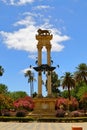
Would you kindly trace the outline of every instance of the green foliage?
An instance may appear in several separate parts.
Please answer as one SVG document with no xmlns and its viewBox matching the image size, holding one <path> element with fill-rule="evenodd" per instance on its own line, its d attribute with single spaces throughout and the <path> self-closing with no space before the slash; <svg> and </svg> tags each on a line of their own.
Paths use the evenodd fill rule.
<svg viewBox="0 0 87 130">
<path fill-rule="evenodd" d="M 52 93 L 54 97 L 58 97 L 59 94 L 60 96 L 60 90 L 58 88 L 60 85 L 60 79 L 59 81 L 58 76 L 56 72 L 54 70 L 51 74 L 51 81 Z M 47 91 L 47 79 L 46 81 L 46 85 L 45 83 L 46 89 Z"/>
<path fill-rule="evenodd" d="M 0 94 L 7 94 L 8 92 L 8 87 L 6 85 L 2 84 L 0 84 Z"/>
<path fill-rule="evenodd" d="M 20 121 L 18 122 L 24 122 L 35 121 L 35 119 L 34 118 L 26 117 L 7 117 L 1 116 L 0 119 L 0 121 L 4 122 L 2 121 L 6 122 L 11 121 L 18 121 L 16 122 Z"/>
<path fill-rule="evenodd" d="M 9 94 L 8 94 L 14 101 L 20 98 L 24 98 L 24 97 L 29 95 L 25 92 L 23 91 L 22 91 L 18 91 L 14 92 L 9 92 Z"/>
<path fill-rule="evenodd" d="M 61 97 L 66 98 L 68 97 L 68 92 L 69 91 L 65 90 L 61 92 Z"/>
<path fill-rule="evenodd" d="M 62 87 L 67 90 L 65 90 L 61 92 L 60 92 L 59 88 L 58 88 L 60 84 L 60 80 L 58 78 L 58 74 L 57 76 L 56 72 L 52 72 L 51 78 L 52 80 L 51 87 L 52 85 L 52 90 L 53 96 L 54 94 L 57 98 L 60 94 L 62 96 L 60 97 L 66 98 L 68 100 L 67 97 L 69 97 L 70 101 L 67 101 L 68 103 L 68 109 L 72 111 L 72 110 L 76 110 L 78 108 L 78 104 L 77 101 L 71 98 L 72 96 L 76 98 L 76 99 L 81 102 L 79 102 L 81 106 L 80 108 L 86 109 L 87 108 L 87 104 L 86 102 L 87 100 L 85 95 L 85 98 L 83 98 L 86 91 L 87 93 L 87 64 L 83 63 L 81 64 L 79 64 L 75 73 L 74 72 L 74 77 L 70 72 L 66 72 L 64 76 L 62 76 Z M 22 91 L 12 92 L 8 92 L 8 87 L 6 85 L 2 84 L 0 84 L 0 109 L 4 109 L 5 108 L 9 109 L 14 106 L 12 106 L 13 101 L 14 99 L 14 101 L 27 96 L 27 93 Z M 25 73 L 25 77 L 28 77 L 28 82 L 30 82 L 32 88 L 33 83 L 32 85 L 32 83 L 34 79 L 34 78 L 30 71 L 28 71 Z M 4 70 L 1 65 L 0 68 L 0 76 L 2 76 L 4 72 Z M 57 108 L 66 108 L 64 104 L 63 105 L 63 101 L 59 107 L 57 105 Z M 38 94 L 36 93 L 35 93 L 31 96 L 35 96 Z M 25 103 L 25 102 L 26 101 L 22 102 Z"/>
<path fill-rule="evenodd" d="M 58 93 L 60 93 L 60 90 L 58 88 L 60 85 L 60 79 L 59 81 L 58 76 L 56 72 L 54 70 L 51 75 L 51 80 L 52 92 L 53 94 L 58 96 Z"/>
<path fill-rule="evenodd" d="M 87 109 L 87 92 L 85 93 L 84 93 L 80 101 L 82 107 L 85 111 L 86 113 Z"/>
<path fill-rule="evenodd" d="M 84 63 L 82 63 L 78 65 L 79 66 L 75 68 L 77 69 L 75 73 L 74 72 L 75 78 L 77 83 L 85 82 L 87 85 L 87 65 Z"/>
<path fill-rule="evenodd" d="M 2 76 L 4 72 L 4 69 L 1 65 L 0 67 L 0 76 Z"/>
<path fill-rule="evenodd" d="M 34 80 L 34 78 L 31 70 L 27 70 L 24 75 L 26 76 L 24 77 L 28 77 L 28 82 L 30 82 Z"/>
<path fill-rule="evenodd" d="M 78 99 L 79 100 L 80 100 L 82 96 L 86 91 L 87 93 L 87 85 L 85 81 L 81 79 L 85 79 L 81 77 L 84 77 L 83 69 L 85 72 L 85 67 L 84 66 L 86 65 L 82 64 L 78 65 L 81 67 L 76 67 L 79 68 L 78 71 L 77 71 L 74 73 L 74 77 L 76 82 L 74 89 L 70 90 L 70 95 Z M 61 96 L 65 97 L 66 99 L 68 97 L 68 93 L 67 95 L 68 91 L 66 90 L 62 92 L 61 91 Z M 77 78 L 77 77 L 79 77 L 78 81 Z M 87 80 L 87 76 L 85 76 L 86 78 Z M 80 66 L 80 65 L 81 65 L 82 66 Z M 80 69 L 82 70 L 79 70 Z M 86 70 L 86 72 L 87 72 L 87 71 Z M 68 83 L 68 82 L 67 81 L 67 83 Z"/>
<path fill-rule="evenodd" d="M 0 94 L 0 109 L 9 109 L 13 107 L 13 101 L 10 97 L 6 95 Z"/>
<path fill-rule="evenodd" d="M 33 96 L 33 81 L 35 81 L 34 74 L 34 72 L 33 74 L 31 70 L 27 70 L 24 74 L 25 77 L 28 77 L 28 83 L 30 83 L 30 94 L 32 98 Z"/>
<path fill-rule="evenodd" d="M 78 102 L 86 91 L 87 93 L 87 87 L 86 83 L 82 82 L 78 84 L 77 83 L 75 89 L 72 89 L 71 92 L 71 96 L 77 98 Z M 64 93 L 63 94 L 64 96 Z M 67 95 L 66 94 L 66 96 L 67 96 Z"/>
<path fill-rule="evenodd" d="M 30 121 L 34 122 L 32 121 L 43 122 L 61 122 L 59 123 L 64 122 L 62 123 L 66 122 L 64 123 L 69 122 L 71 122 L 69 123 L 74 122 L 87 122 L 87 117 L 72 117 L 74 118 L 68 117 L 69 118 L 65 117 L 59 117 L 61 118 L 53 117 L 45 117 L 43 118 L 44 117 L 40 118 L 36 119 L 38 118 L 24 117 L 7 117 L 1 116 L 0 119 L 1 122 L 4 122 L 2 121 L 7 122 L 12 122 L 10 121 L 14 122 L 12 121 L 17 122 L 32 122 Z"/>
<path fill-rule="evenodd" d="M 85 93 L 87 92 L 87 85 L 84 83 L 83 85 L 79 87 L 77 94 L 76 92 L 77 98 L 79 100 L 80 100 L 84 94 Z"/>
<path fill-rule="evenodd" d="M 71 89 L 75 87 L 75 81 L 72 74 L 70 72 L 66 72 L 64 76 L 62 76 L 62 86 L 64 90 L 64 88 L 68 89 L 68 93 L 69 101 L 71 99 L 71 95 L 70 90 Z"/>
<path fill-rule="evenodd" d="M 72 122 L 87 122 L 87 117 L 75 117 L 71 118 L 71 117 L 66 118 L 68 117 L 64 117 L 56 118 L 58 117 L 53 118 L 47 117 L 48 118 L 44 117 L 46 118 L 39 118 L 38 121 L 43 122 L 61 122 L 59 123 L 64 122 L 62 123 L 66 122 L 64 123 L 69 122 L 71 123 Z"/>
<path fill-rule="evenodd" d="M 33 98 L 37 96 L 37 93 L 35 91 L 33 94 Z"/>
</svg>

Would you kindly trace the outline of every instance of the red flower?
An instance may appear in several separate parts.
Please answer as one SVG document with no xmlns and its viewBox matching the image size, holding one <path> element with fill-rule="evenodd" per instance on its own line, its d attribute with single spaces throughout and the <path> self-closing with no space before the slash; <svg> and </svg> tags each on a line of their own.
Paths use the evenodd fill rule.
<svg viewBox="0 0 87 130">
<path fill-rule="evenodd" d="M 13 105 L 14 105 L 14 107 L 18 109 L 19 108 L 23 108 L 31 110 L 34 108 L 34 104 L 32 98 L 27 96 L 23 98 L 21 98 L 15 101 Z"/>
</svg>

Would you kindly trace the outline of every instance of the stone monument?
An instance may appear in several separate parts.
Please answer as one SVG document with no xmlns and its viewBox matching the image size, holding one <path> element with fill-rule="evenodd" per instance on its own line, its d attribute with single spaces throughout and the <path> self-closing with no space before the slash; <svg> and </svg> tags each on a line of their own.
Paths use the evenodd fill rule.
<svg viewBox="0 0 87 130">
<path fill-rule="evenodd" d="M 34 99 L 35 105 L 34 113 L 35 112 L 39 114 L 40 112 L 40 115 L 43 114 L 43 113 L 48 115 L 49 113 L 49 115 L 53 113 L 54 115 L 55 111 L 55 104 L 56 98 L 53 98 L 52 96 L 51 81 L 51 73 L 55 68 L 56 67 L 52 67 L 51 64 L 51 48 L 52 46 L 50 40 L 52 40 L 53 36 L 49 30 L 44 30 L 38 29 L 38 34 L 36 35 L 36 39 L 38 42 L 37 46 L 38 54 L 37 67 L 34 67 L 34 68 L 38 73 L 38 93 L 37 98 Z M 42 72 L 43 72 L 46 71 L 47 75 L 47 90 L 48 92 L 47 97 L 43 97 L 42 94 Z M 43 47 L 45 47 L 47 51 L 47 62 L 46 64 L 42 64 L 42 51 Z"/>
</svg>

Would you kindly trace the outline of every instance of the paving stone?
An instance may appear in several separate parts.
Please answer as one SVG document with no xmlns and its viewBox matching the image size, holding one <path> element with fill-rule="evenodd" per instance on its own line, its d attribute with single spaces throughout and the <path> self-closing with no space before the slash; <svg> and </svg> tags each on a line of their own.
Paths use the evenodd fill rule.
<svg viewBox="0 0 87 130">
<path fill-rule="evenodd" d="M 83 128 L 83 130 L 87 130 L 87 122 L 83 123 L 51 123 L 53 122 L 45 123 L 40 122 L 42 123 L 35 122 L 29 123 L 31 122 L 27 123 L 22 123 L 8 122 L 0 122 L 0 130 L 72 130 L 72 127 L 78 127 L 79 126 Z"/>
</svg>

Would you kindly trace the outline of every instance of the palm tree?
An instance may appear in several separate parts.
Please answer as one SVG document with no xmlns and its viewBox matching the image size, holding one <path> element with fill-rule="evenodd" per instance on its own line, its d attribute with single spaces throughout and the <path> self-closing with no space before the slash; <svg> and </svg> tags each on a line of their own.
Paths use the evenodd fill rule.
<svg viewBox="0 0 87 130">
<path fill-rule="evenodd" d="M 68 89 L 68 95 L 70 101 L 71 99 L 70 89 L 71 89 L 75 87 L 75 81 L 72 74 L 70 72 L 66 72 L 64 76 L 60 77 L 62 78 L 62 85 L 63 89 L 66 88 Z"/>
<path fill-rule="evenodd" d="M 76 78 L 77 83 L 85 82 L 87 85 L 87 65 L 84 63 L 82 63 L 77 66 L 79 67 L 76 67 L 77 70 L 74 75 L 75 75 L 75 80 Z"/>
<path fill-rule="evenodd" d="M 3 69 L 1 65 L 0 68 L 0 76 L 2 76 L 4 72 L 4 67 Z"/>
<path fill-rule="evenodd" d="M 3 69 L 1 65 L 0 68 L 0 76 L 2 76 L 4 72 L 4 67 Z M 1 110 L 1 104 L 0 107 L 0 115 L 2 115 Z"/>
<path fill-rule="evenodd" d="M 25 73 L 25 77 L 28 77 L 28 83 L 30 83 L 30 94 L 32 98 L 33 95 L 33 86 L 34 76 L 34 72 L 33 74 L 31 70 L 27 70 Z"/>
<path fill-rule="evenodd" d="M 60 79 L 59 81 L 58 76 L 56 72 L 54 70 L 51 74 L 51 83 L 52 91 L 53 95 L 58 96 L 59 93 L 60 95 L 60 91 L 58 87 L 60 86 Z"/>
</svg>

